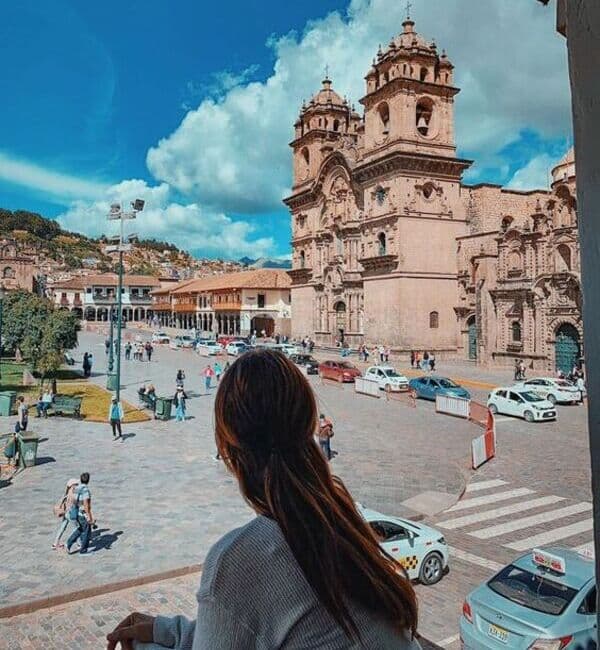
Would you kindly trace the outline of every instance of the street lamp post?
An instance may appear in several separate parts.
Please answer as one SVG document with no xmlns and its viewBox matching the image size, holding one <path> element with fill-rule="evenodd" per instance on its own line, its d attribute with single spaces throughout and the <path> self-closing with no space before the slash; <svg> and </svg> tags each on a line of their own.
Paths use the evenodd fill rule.
<svg viewBox="0 0 600 650">
<path fill-rule="evenodd" d="M 110 323 L 109 338 L 109 349 L 108 368 L 108 372 L 112 374 L 114 366 L 114 317 L 112 304 L 109 308 L 109 319 Z"/>
<path fill-rule="evenodd" d="M 136 218 L 138 212 L 142 211 L 146 202 L 140 199 L 136 199 L 131 205 L 131 211 L 127 212 L 123 211 L 120 204 L 116 203 L 111 205 L 110 212 L 108 216 L 108 220 L 119 220 L 120 224 L 120 230 L 116 245 L 107 247 L 108 252 L 119 251 L 119 256 L 117 302 L 117 334 L 116 357 L 116 385 L 115 390 L 117 401 L 120 401 L 121 376 L 120 378 L 121 366 L 121 337 L 122 315 L 123 261 L 123 252 L 127 251 L 131 249 L 131 243 L 124 243 L 124 220 Z M 134 236 L 130 235 L 128 239 L 131 241 Z M 113 345 L 111 340 L 111 354 Z M 112 326 L 112 315 L 111 317 L 111 328 Z"/>
<path fill-rule="evenodd" d="M 3 309 L 4 289 L 0 284 L 0 381 L 1 379 L 1 369 L 2 347 L 3 349 L 2 341 Z"/>
</svg>

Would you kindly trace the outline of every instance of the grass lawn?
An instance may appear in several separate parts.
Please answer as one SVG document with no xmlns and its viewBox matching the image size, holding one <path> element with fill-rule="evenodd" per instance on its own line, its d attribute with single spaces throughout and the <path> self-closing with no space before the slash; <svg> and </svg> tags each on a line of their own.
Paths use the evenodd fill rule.
<svg viewBox="0 0 600 650">
<path fill-rule="evenodd" d="M 85 420 L 97 422 L 106 422 L 112 394 L 103 388 L 82 379 L 81 374 L 67 368 L 59 370 L 56 374 L 58 392 L 64 395 L 83 398 L 82 407 L 82 415 Z M 0 365 L 1 373 L 0 390 L 9 390 L 14 391 L 25 396 L 28 403 L 35 404 L 39 391 L 39 386 L 22 386 L 22 379 L 23 371 L 28 369 L 28 365 L 24 363 L 18 364 L 14 362 L 4 361 Z M 124 418 L 124 423 L 142 422 L 151 419 L 146 411 L 139 409 L 123 400 Z"/>
</svg>

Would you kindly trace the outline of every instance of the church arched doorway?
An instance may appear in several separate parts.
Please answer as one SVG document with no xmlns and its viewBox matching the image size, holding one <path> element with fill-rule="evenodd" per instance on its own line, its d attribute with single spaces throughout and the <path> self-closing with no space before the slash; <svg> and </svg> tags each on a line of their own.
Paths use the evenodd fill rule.
<svg viewBox="0 0 600 650">
<path fill-rule="evenodd" d="M 334 304 L 335 318 L 337 335 L 341 343 L 343 343 L 346 331 L 346 305 L 344 301 L 340 300 Z"/>
<path fill-rule="evenodd" d="M 477 360 L 477 331 L 476 320 L 475 316 L 471 316 L 467 321 L 468 341 L 468 358 L 471 360 Z"/>
<path fill-rule="evenodd" d="M 579 333 L 573 325 L 568 323 L 564 323 L 556 330 L 555 345 L 555 368 L 566 374 L 570 373 L 578 361 L 581 355 L 581 350 Z"/>
<path fill-rule="evenodd" d="M 274 333 L 275 327 L 275 323 L 273 318 L 264 314 L 263 316 L 256 316 L 252 318 L 251 323 L 251 333 L 256 332 L 258 336 L 262 336 L 262 332 L 264 331 L 266 337 L 272 337 Z"/>
</svg>

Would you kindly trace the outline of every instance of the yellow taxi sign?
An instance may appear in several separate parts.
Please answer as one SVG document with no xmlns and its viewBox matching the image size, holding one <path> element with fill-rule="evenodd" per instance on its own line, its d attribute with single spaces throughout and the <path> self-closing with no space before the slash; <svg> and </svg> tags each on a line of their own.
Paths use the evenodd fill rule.
<svg viewBox="0 0 600 650">
<path fill-rule="evenodd" d="M 566 572 L 566 563 L 563 557 L 552 554 L 540 549 L 532 549 L 532 558 L 534 563 L 539 566 L 550 569 L 558 573 L 565 574 Z"/>
</svg>

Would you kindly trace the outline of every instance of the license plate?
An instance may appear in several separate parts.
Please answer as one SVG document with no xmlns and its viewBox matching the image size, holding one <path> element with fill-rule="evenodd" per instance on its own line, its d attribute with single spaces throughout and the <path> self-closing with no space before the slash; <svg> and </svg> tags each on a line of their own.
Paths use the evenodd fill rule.
<svg viewBox="0 0 600 650">
<path fill-rule="evenodd" d="M 488 630 L 488 635 L 504 643 L 508 643 L 508 632 L 505 630 L 493 624 L 490 624 Z"/>
</svg>

